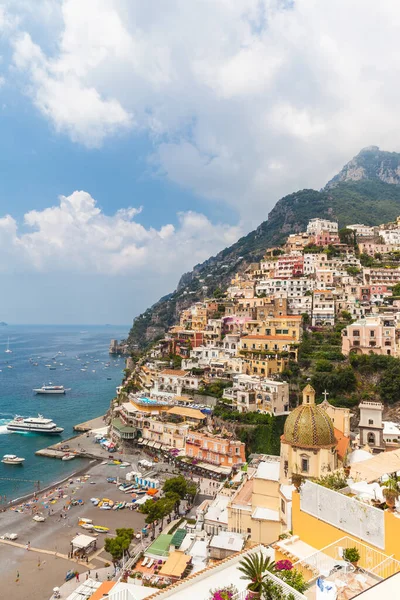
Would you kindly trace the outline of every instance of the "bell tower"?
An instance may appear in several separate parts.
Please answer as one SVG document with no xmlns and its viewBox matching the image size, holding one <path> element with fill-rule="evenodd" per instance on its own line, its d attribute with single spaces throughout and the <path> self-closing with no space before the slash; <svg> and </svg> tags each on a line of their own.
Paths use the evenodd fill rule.
<svg viewBox="0 0 400 600">
<path fill-rule="evenodd" d="M 359 425 L 360 447 L 367 445 L 376 453 L 384 450 L 383 431 L 384 428 L 382 420 L 383 412 L 383 404 L 378 401 L 363 400 L 359 405 L 360 415 Z"/>
</svg>

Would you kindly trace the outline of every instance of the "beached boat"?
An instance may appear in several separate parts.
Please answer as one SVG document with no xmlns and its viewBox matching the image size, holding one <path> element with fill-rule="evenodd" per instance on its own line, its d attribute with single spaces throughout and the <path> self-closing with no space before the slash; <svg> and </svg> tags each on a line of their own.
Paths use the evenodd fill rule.
<svg viewBox="0 0 400 600">
<path fill-rule="evenodd" d="M 25 418 L 17 415 L 12 421 L 7 424 L 7 430 L 18 432 L 29 432 L 55 435 L 56 434 L 60 434 L 65 430 L 62 428 L 57 426 L 51 419 L 47 419 L 39 414 L 38 417 L 31 417 Z"/>
<path fill-rule="evenodd" d="M 1 462 L 5 464 L 16 465 L 22 465 L 25 460 L 25 458 L 19 457 L 15 455 L 9 454 L 5 454 L 7 455 L 4 455 L 2 460 Z"/>
<path fill-rule="evenodd" d="M 102 526 L 94 525 L 92 529 L 98 533 L 107 533 L 109 530 L 109 528 Z"/>
<path fill-rule="evenodd" d="M 36 514 L 33 518 L 34 521 L 39 522 L 43 522 L 45 521 L 45 517 L 41 515 Z"/>
<path fill-rule="evenodd" d="M 43 384 L 43 386 L 39 388 L 34 388 L 33 391 L 37 394 L 65 394 L 65 392 L 70 390 L 61 385 L 47 385 Z"/>
</svg>

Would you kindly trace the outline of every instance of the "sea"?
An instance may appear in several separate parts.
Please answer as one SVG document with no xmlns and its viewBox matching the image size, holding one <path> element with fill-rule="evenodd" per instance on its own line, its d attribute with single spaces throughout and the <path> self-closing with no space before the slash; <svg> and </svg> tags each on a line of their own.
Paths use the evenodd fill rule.
<svg viewBox="0 0 400 600">
<path fill-rule="evenodd" d="M 104 414 L 108 408 L 118 386 L 122 380 L 125 358 L 108 355 L 110 339 L 125 339 L 129 331 L 129 326 L 62 326 L 56 325 L 42 326 L 20 325 L 18 326 L 0 326 L 0 460 L 4 454 L 15 454 L 25 458 L 24 466 L 6 465 L 0 462 L 0 507 L 12 499 L 16 499 L 35 491 L 39 481 L 40 489 L 59 481 L 88 464 L 87 458 L 67 461 L 35 456 L 36 451 L 60 440 L 74 436 L 73 426 Z M 40 434 L 7 432 L 6 424 L 17 414 L 26 417 L 40 414 L 54 421 L 65 430 L 61 436 L 52 436 Z M 36 395 L 32 390 L 50 382 L 71 389 L 64 395 Z M 6 353 L 7 343 L 12 353 Z"/>
</svg>

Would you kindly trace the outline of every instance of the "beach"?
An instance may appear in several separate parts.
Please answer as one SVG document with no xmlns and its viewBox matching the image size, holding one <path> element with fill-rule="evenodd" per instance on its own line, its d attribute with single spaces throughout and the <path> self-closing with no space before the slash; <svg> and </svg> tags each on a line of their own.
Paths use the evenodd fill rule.
<svg viewBox="0 0 400 600">
<path fill-rule="evenodd" d="M 48 600 L 51 596 L 53 587 L 63 584 L 66 572 L 70 569 L 83 573 L 89 569 L 104 568 L 111 557 L 101 550 L 105 535 L 88 532 L 77 525 L 81 517 L 92 519 L 94 524 L 111 528 L 108 535 L 115 535 L 115 529 L 121 527 L 131 527 L 136 531 L 143 527 L 145 516 L 138 512 L 126 509 L 122 510 L 101 510 L 90 502 L 91 497 L 108 498 L 119 502 L 130 500 L 130 496 L 118 490 L 118 486 L 107 482 L 107 477 L 119 477 L 123 482 L 126 472 L 132 468 L 122 469 L 116 465 L 96 463 L 84 470 L 87 473 L 73 476 L 66 482 L 39 493 L 37 502 L 27 501 L 28 506 L 22 508 L 21 504 L 0 514 L 0 537 L 6 533 L 17 533 L 18 537 L 15 546 L 0 539 L 0 576 L 2 584 L 2 592 L 14 600 Z M 83 533 L 97 537 L 97 551 L 90 558 L 89 566 L 67 559 L 71 540 L 75 535 Z M 47 519 L 43 522 L 35 522 L 32 518 L 35 513 L 41 513 Z M 82 500 L 84 504 L 67 508 L 71 499 Z M 50 459 L 43 459 L 43 469 Z M 25 548 L 29 541 L 31 549 Z M 61 514 L 65 514 L 67 518 L 61 518 Z"/>
</svg>

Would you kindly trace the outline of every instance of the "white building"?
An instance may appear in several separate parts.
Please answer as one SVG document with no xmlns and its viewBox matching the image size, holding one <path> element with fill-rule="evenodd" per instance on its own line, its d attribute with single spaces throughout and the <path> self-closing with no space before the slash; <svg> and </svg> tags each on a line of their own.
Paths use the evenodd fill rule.
<svg viewBox="0 0 400 600">
<path fill-rule="evenodd" d="M 315 282 L 310 279 L 302 277 L 300 278 L 288 279 L 269 279 L 260 281 L 256 285 L 256 291 L 259 295 L 265 292 L 266 296 L 271 296 L 285 298 L 292 298 L 302 296 L 304 296 L 307 291 L 311 291 L 315 287 Z"/>
<path fill-rule="evenodd" d="M 393 229 L 385 229 L 379 230 L 379 234 L 383 239 L 385 243 L 385 244 L 389 244 L 400 245 L 400 228 L 397 228 Z"/>
<path fill-rule="evenodd" d="M 289 386 L 287 382 L 283 382 L 267 379 L 253 375 L 241 374 L 233 375 L 233 386 L 224 390 L 223 398 L 235 404 L 238 412 L 246 412 L 258 410 L 270 412 L 274 414 L 286 414 L 289 410 Z"/>
<path fill-rule="evenodd" d="M 329 232 L 333 234 L 338 234 L 338 223 L 324 219 L 316 218 L 310 220 L 307 226 L 307 233 L 313 235 L 319 235 L 323 232 Z"/>
<path fill-rule="evenodd" d="M 360 237 L 372 237 L 374 234 L 374 227 L 367 226 L 363 224 L 352 224 L 345 227 L 348 229 L 355 231 L 357 238 Z"/>
</svg>

